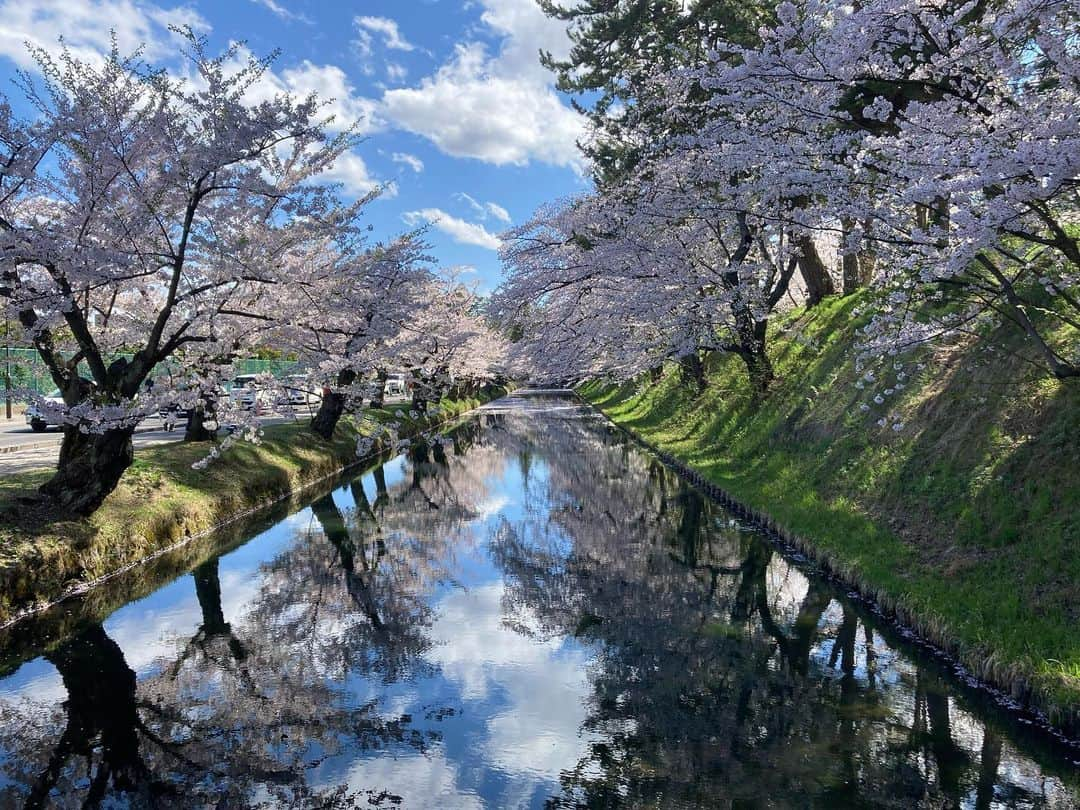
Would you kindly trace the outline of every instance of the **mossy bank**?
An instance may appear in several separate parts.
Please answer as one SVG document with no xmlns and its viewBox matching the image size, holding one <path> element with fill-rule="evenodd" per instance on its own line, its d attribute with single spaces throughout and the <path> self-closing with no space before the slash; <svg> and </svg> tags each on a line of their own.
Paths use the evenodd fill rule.
<svg viewBox="0 0 1080 810">
<path fill-rule="evenodd" d="M 442 401 L 436 414 L 420 421 L 397 416 L 393 405 L 387 410 L 366 412 L 361 419 L 342 419 L 331 442 L 320 440 L 303 422 L 267 426 L 260 444 L 237 443 L 203 471 L 191 468 L 193 463 L 206 457 L 212 446 L 207 443 L 176 443 L 141 449 L 118 487 L 90 518 L 73 520 L 51 512 L 47 503 L 29 504 L 26 499 L 52 472 L 48 470 L 0 477 L 0 624 L 141 562 L 162 551 L 268 505 L 358 462 L 356 448 L 359 437 L 378 435 L 386 422 L 397 421 L 404 437 L 461 414 L 506 393 L 504 388 L 491 388 L 480 398 Z M 372 453 L 384 449 L 377 440 Z"/>
<path fill-rule="evenodd" d="M 591 383 L 579 392 L 619 424 L 681 460 L 747 507 L 766 514 L 822 563 L 962 663 L 979 678 L 1010 693 L 1073 738 L 1080 738 L 1080 382 L 1058 382 L 1032 373 L 1018 355 L 962 343 L 907 363 L 906 385 L 879 405 L 855 369 L 856 300 L 831 300 L 808 312 L 794 312 L 774 323 L 769 346 L 779 377 L 765 400 L 753 398 L 740 360 L 719 354 L 710 358 L 704 391 L 672 364 L 662 374 L 619 386 Z"/>
</svg>

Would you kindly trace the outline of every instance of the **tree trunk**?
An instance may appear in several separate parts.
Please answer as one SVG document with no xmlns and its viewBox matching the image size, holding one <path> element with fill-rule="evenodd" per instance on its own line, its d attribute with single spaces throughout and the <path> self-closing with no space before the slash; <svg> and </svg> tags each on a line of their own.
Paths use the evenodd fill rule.
<svg viewBox="0 0 1080 810">
<path fill-rule="evenodd" d="M 328 441 L 332 440 L 335 429 L 346 407 L 348 400 L 348 395 L 338 390 L 330 390 L 324 394 L 318 410 L 311 420 L 310 427 L 318 435 Z M 337 379 L 337 385 L 339 389 L 352 385 L 356 378 L 356 373 L 348 368 L 339 372 Z"/>
<path fill-rule="evenodd" d="M 748 311 L 737 313 L 736 322 L 739 345 L 736 351 L 746 365 L 751 385 L 756 397 L 766 393 L 774 378 L 774 371 L 770 360 L 766 352 L 767 320 L 754 320 Z"/>
<path fill-rule="evenodd" d="M 849 235 L 854 228 L 854 221 L 845 218 L 842 223 L 843 240 L 842 255 L 842 295 L 847 296 L 857 291 L 862 285 L 859 270 L 859 254 L 847 243 Z"/>
<path fill-rule="evenodd" d="M 704 363 L 699 353 L 695 351 L 680 358 L 681 373 L 683 381 L 693 381 L 696 385 L 699 394 L 704 392 L 707 385 L 705 373 Z"/>
<path fill-rule="evenodd" d="M 202 442 L 215 440 L 217 430 L 210 430 L 205 426 L 206 422 L 215 418 L 213 402 L 208 402 L 204 405 L 197 405 L 189 411 L 184 438 L 184 442 Z"/>
<path fill-rule="evenodd" d="M 380 409 L 384 407 L 385 401 L 385 388 L 388 375 L 384 369 L 377 370 L 377 388 L 371 400 L 371 407 Z"/>
<path fill-rule="evenodd" d="M 41 492 L 70 514 L 86 516 L 93 513 L 117 486 L 123 474 L 134 461 L 133 440 L 134 426 L 110 429 L 100 434 L 83 434 L 77 426 L 67 425 L 64 430 L 56 475 L 40 487 Z"/>
<path fill-rule="evenodd" d="M 835 288 L 830 274 L 819 254 L 811 236 L 807 235 L 795 236 L 793 240 L 800 253 L 798 263 L 807 291 L 807 306 L 812 307 L 818 304 L 826 297 L 835 293 Z"/>
</svg>

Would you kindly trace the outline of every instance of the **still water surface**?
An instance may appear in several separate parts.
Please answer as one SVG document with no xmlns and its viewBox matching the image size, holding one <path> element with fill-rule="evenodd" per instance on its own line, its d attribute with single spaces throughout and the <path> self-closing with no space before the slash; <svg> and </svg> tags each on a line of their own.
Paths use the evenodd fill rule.
<svg viewBox="0 0 1080 810">
<path fill-rule="evenodd" d="M 437 443 L 421 444 L 351 480 L 193 569 L 144 586 L 149 595 L 106 613 L 71 603 L 31 643 L 2 638 L 6 677 L 0 680 L 0 807 L 77 807 L 524 807 L 1080 807 L 1077 762 L 949 680 L 828 583 L 790 561 L 604 423 L 595 413 L 555 395 L 518 395 L 488 406 Z"/>
</svg>

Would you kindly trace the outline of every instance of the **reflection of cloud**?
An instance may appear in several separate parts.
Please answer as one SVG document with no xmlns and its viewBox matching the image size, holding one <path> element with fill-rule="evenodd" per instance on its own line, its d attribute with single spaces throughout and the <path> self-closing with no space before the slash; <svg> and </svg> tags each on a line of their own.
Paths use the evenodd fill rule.
<svg viewBox="0 0 1080 810">
<path fill-rule="evenodd" d="M 440 666 L 444 677 L 458 684 L 466 701 L 482 702 L 498 693 L 499 704 L 507 703 L 501 712 L 487 721 L 486 758 L 512 776 L 530 776 L 556 780 L 562 770 L 572 767 L 587 753 L 590 741 L 581 732 L 589 686 L 585 670 L 590 656 L 583 650 L 559 641 L 537 642 L 503 625 L 503 584 L 499 582 L 467 591 L 454 591 L 439 605 L 439 617 L 430 634 L 437 645 L 428 657 Z"/>
<path fill-rule="evenodd" d="M 774 554 L 769 562 L 766 573 L 766 589 L 769 603 L 775 619 L 787 625 L 793 624 L 809 589 L 809 581 L 805 575 L 782 557 Z"/>
<path fill-rule="evenodd" d="M 384 756 L 379 758 L 358 760 L 349 769 L 347 783 L 351 790 L 379 791 L 384 789 L 403 798 L 402 806 L 412 808 L 479 808 L 484 804 L 476 794 L 469 792 L 462 793 L 457 789 L 458 775 L 456 769 L 441 752 L 433 752 L 428 755 L 417 754 L 399 757 Z"/>
<path fill-rule="evenodd" d="M 483 501 L 477 505 L 478 520 L 485 520 L 498 514 L 509 504 L 509 498 L 504 495 L 493 495 Z"/>
<path fill-rule="evenodd" d="M 15 673 L 0 681 L 0 718 L 6 713 L 5 703 L 14 703 L 28 699 L 40 704 L 46 705 L 58 703 L 67 698 L 67 693 L 59 673 L 52 665 L 43 659 L 36 659 L 22 665 Z"/>
</svg>

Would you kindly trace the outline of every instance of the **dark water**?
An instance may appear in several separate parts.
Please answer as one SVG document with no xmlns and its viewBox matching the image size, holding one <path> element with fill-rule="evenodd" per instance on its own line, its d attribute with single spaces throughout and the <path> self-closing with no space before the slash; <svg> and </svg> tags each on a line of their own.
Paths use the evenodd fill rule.
<svg viewBox="0 0 1080 810">
<path fill-rule="evenodd" d="M 758 807 L 1077 807 L 1080 803 L 1077 754 L 1058 748 L 954 684 L 820 578 L 809 576 L 590 413 L 556 396 L 506 398 L 452 431 L 444 443 L 414 448 L 245 537 L 224 538 L 193 571 L 150 568 L 106 586 L 116 594 L 149 594 L 123 605 L 111 605 L 105 592 L 30 623 L 0 639 L 0 806 L 213 807 Z"/>
</svg>

